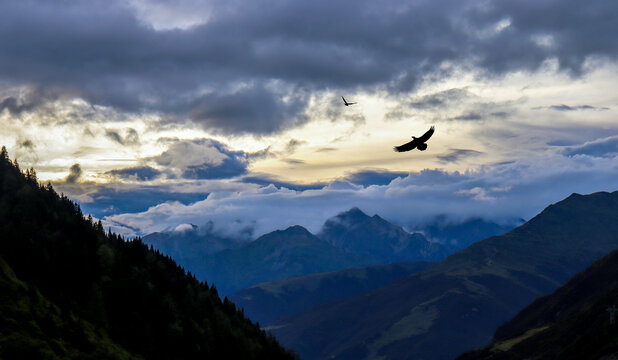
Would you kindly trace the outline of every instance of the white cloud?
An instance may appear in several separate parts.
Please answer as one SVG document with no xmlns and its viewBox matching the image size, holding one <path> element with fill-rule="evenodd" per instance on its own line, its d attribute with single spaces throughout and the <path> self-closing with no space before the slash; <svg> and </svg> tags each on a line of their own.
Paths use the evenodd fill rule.
<svg viewBox="0 0 618 360">
<path fill-rule="evenodd" d="M 389 185 L 364 187 L 341 181 L 337 181 L 317 190 L 297 191 L 271 186 L 234 191 L 223 191 L 212 193 L 204 200 L 188 205 L 175 202 L 160 204 L 140 213 L 109 216 L 104 219 L 113 229 L 122 230 L 118 225 L 137 230 L 128 234 L 158 231 L 188 223 L 204 224 L 211 220 L 214 224 L 214 230 L 229 235 L 251 227 L 255 236 L 278 229 L 297 224 L 307 227 L 311 232 L 317 232 L 327 218 L 355 206 L 370 214 L 376 213 L 390 221 L 406 226 L 413 226 L 441 214 L 461 219 L 473 216 L 479 216 L 499 221 L 522 217 L 527 219 L 536 214 L 549 204 L 561 200 L 574 192 L 583 193 L 618 190 L 618 158 L 579 156 L 569 157 L 549 153 L 547 157 L 530 160 L 522 160 L 500 165 L 483 167 L 479 170 L 461 173 L 438 170 L 425 170 L 394 179 Z"/>
</svg>

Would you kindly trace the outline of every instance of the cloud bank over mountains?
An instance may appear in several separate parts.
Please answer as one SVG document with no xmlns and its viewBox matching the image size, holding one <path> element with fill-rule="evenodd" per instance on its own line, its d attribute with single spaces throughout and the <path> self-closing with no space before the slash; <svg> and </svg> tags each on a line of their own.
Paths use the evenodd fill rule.
<svg viewBox="0 0 618 360">
<path fill-rule="evenodd" d="M 355 206 L 370 214 L 376 213 L 388 220 L 411 229 L 416 226 L 432 220 L 436 216 L 445 214 L 454 221 L 462 220 L 476 216 L 500 222 L 510 221 L 521 217 L 529 218 L 551 203 L 558 201 L 574 192 L 587 193 L 604 190 L 614 190 L 618 176 L 618 158 L 584 155 L 564 156 L 559 154 L 540 159 L 524 160 L 484 167 L 479 170 L 461 173 L 438 170 L 425 170 L 404 175 L 397 173 L 392 181 L 384 185 L 353 184 L 354 176 L 329 183 L 321 188 L 295 191 L 285 187 L 244 184 L 233 190 L 213 192 L 202 200 L 189 204 L 169 202 L 150 207 L 147 211 L 112 215 L 104 218 L 106 225 L 126 234 L 146 233 L 174 228 L 182 224 L 214 224 L 213 231 L 223 235 L 246 234 L 248 228 L 252 229 L 251 233 L 256 236 L 275 230 L 299 224 L 316 233 L 327 218 Z M 386 173 L 380 172 L 376 182 L 381 182 Z M 366 173 L 361 173 L 360 179 L 367 177 Z"/>
</svg>

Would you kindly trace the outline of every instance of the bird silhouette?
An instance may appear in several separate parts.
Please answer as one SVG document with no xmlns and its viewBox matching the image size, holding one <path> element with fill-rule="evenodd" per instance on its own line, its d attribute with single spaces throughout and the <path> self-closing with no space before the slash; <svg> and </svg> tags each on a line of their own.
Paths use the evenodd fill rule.
<svg viewBox="0 0 618 360">
<path fill-rule="evenodd" d="M 432 127 L 424 134 L 420 137 L 416 137 L 412 136 L 413 140 L 407 143 L 400 146 L 395 146 L 393 151 L 400 152 L 404 152 L 412 150 L 416 148 L 420 151 L 423 151 L 427 149 L 426 141 L 433 135 L 434 131 L 434 126 L 430 126 Z"/>
<path fill-rule="evenodd" d="M 357 103 L 355 102 L 347 102 L 345 98 L 342 96 L 343 101 L 345 106 L 349 106 Z"/>
</svg>

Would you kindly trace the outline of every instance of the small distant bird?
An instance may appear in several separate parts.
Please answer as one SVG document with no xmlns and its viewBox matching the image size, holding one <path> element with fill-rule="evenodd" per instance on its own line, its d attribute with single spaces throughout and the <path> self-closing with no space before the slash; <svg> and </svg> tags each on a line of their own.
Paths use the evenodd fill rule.
<svg viewBox="0 0 618 360">
<path fill-rule="evenodd" d="M 349 106 L 357 103 L 355 102 L 347 102 L 345 98 L 342 96 L 343 101 L 345 106 Z"/>
<path fill-rule="evenodd" d="M 407 143 L 400 146 L 395 146 L 393 151 L 400 152 L 404 152 L 412 150 L 416 148 L 420 151 L 423 151 L 427 149 L 426 141 L 428 141 L 434 132 L 434 125 L 429 130 L 419 138 L 412 136 L 413 140 Z"/>
</svg>

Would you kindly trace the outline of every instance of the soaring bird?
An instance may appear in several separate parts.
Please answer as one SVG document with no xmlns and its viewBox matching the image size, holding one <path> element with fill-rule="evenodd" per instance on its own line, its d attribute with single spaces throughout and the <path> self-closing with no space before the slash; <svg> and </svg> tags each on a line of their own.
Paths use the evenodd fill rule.
<svg viewBox="0 0 618 360">
<path fill-rule="evenodd" d="M 395 146 L 393 151 L 400 152 L 404 152 L 412 150 L 416 148 L 420 151 L 423 151 L 427 149 L 426 141 L 433 135 L 434 131 L 434 125 L 429 130 L 419 138 L 412 136 L 413 140 L 407 143 L 400 146 Z"/>
<path fill-rule="evenodd" d="M 347 102 L 345 98 L 342 96 L 343 101 L 345 106 L 349 106 L 350 105 L 356 104 L 356 102 Z"/>
</svg>

